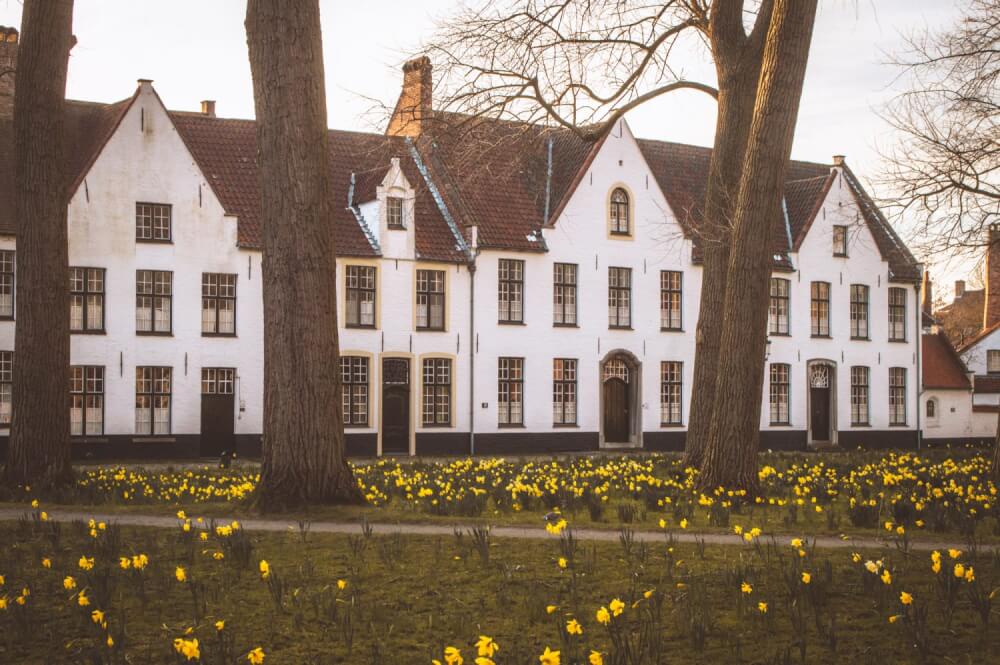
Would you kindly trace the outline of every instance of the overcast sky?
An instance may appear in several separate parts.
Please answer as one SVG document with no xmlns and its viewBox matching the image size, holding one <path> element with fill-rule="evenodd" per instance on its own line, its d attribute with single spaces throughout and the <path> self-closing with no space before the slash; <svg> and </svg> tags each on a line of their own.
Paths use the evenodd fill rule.
<svg viewBox="0 0 1000 665">
<path fill-rule="evenodd" d="M 130 96 L 138 78 L 150 78 L 168 108 L 195 111 L 201 99 L 217 99 L 217 114 L 228 117 L 253 117 L 253 101 L 243 22 L 245 6 L 241 0 L 75 0 L 74 32 L 79 42 L 72 52 L 67 93 L 70 98 L 108 102 Z M 891 145 L 895 137 L 876 112 L 897 90 L 897 70 L 885 62 L 905 46 L 902 37 L 927 27 L 945 27 L 956 20 L 960 3 L 949 0 L 821 0 L 793 151 L 796 159 L 829 162 L 832 154 L 845 154 L 854 171 L 866 180 L 878 171 L 878 147 Z M 443 19 L 456 7 L 458 0 L 321 0 L 330 127 L 374 131 L 377 118 L 368 112 L 374 98 L 392 107 L 401 81 L 400 65 L 432 30 L 436 20 Z M 711 146 L 714 126 L 714 103 L 701 93 L 687 92 L 662 97 L 631 113 L 627 118 L 637 136 Z M 705 53 L 698 49 L 683 55 L 688 78 L 706 80 L 714 75 Z M 0 0 L 0 25 L 20 26 L 21 3 L 17 0 Z M 935 266 L 935 280 L 942 284 L 965 275 L 968 265 Z"/>
</svg>

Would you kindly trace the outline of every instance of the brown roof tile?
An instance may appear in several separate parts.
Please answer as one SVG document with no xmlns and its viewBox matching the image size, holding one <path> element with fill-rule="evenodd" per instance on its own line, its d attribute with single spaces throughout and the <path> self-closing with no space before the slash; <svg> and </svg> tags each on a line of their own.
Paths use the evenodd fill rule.
<svg viewBox="0 0 1000 665">
<path fill-rule="evenodd" d="M 923 334 L 921 351 L 922 357 L 922 380 L 925 388 L 949 389 L 960 389 L 967 390 L 971 388 L 966 372 L 966 368 L 945 335 L 940 334 Z"/>
</svg>

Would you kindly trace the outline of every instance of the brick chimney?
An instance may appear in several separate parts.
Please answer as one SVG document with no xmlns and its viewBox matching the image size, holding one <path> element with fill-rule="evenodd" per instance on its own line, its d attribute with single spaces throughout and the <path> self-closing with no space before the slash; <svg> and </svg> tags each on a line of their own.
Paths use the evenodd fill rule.
<svg viewBox="0 0 1000 665">
<path fill-rule="evenodd" d="M 840 154 L 832 156 L 834 166 L 838 166 L 843 167 L 846 159 L 845 155 L 838 155 Z"/>
<path fill-rule="evenodd" d="M 19 38 L 18 30 L 12 27 L 0 26 L 0 120 L 13 118 L 13 102 L 15 86 L 15 72 L 17 61 Z"/>
<path fill-rule="evenodd" d="M 922 301 L 921 302 L 922 311 L 928 316 L 932 316 L 933 299 L 932 286 L 932 281 L 929 275 L 929 271 L 924 271 L 921 292 Z"/>
<path fill-rule="evenodd" d="M 216 100 L 203 100 L 200 102 L 201 106 L 201 113 L 209 117 L 216 117 Z"/>
<path fill-rule="evenodd" d="M 986 254 L 986 261 L 985 274 L 986 280 L 984 314 L 984 328 L 989 328 L 1000 321 L 1000 224 L 990 224 L 988 232 L 988 244 Z"/>
<path fill-rule="evenodd" d="M 403 82 L 400 95 L 386 131 L 388 135 L 417 137 L 422 133 L 432 108 L 432 66 L 430 60 L 426 55 L 405 62 L 403 66 Z"/>
<path fill-rule="evenodd" d="M 955 287 L 954 296 L 956 300 L 961 298 L 964 296 L 966 289 L 966 282 L 963 280 L 955 280 Z"/>
</svg>

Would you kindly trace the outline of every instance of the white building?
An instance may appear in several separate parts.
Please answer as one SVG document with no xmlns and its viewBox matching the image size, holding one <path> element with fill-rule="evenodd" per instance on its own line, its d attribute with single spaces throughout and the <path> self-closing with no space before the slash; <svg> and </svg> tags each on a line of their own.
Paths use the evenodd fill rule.
<svg viewBox="0 0 1000 665">
<path fill-rule="evenodd" d="M 404 67 L 404 88 L 387 136 L 335 131 L 329 133 L 338 256 L 339 321 L 349 453 L 492 453 L 620 448 L 681 449 L 688 418 L 701 271 L 697 230 L 710 150 L 635 138 L 624 120 L 593 144 L 563 130 L 458 118 L 430 110 L 430 62 L 419 58 Z M 138 457 L 212 455 L 224 450 L 259 451 L 263 384 L 260 228 L 254 121 L 216 118 L 212 101 L 196 113 L 168 111 L 148 81 L 141 81 L 132 98 L 113 104 L 67 103 L 70 258 L 73 276 L 71 404 L 77 455 Z M 919 267 L 839 156 L 832 165 L 792 162 L 775 254 L 769 344 L 761 421 L 763 448 L 804 448 L 810 444 L 913 446 L 920 427 Z M 0 326 L 0 408 L 9 413 L 14 321 L 10 315 Z M 0 254 L 0 317 L 12 311 L 12 253 Z M 0 207 L 0 250 L 15 252 L 10 205 Z M 0 194 L 10 191 L 10 161 L 0 164 Z M 10 142 L 10 119 L 0 116 L 0 141 Z"/>
</svg>

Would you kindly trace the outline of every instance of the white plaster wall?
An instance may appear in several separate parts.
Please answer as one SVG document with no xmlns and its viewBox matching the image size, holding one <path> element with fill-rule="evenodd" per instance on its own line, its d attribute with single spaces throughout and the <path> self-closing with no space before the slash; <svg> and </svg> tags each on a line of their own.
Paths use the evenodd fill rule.
<svg viewBox="0 0 1000 665">
<path fill-rule="evenodd" d="M 907 429 L 915 429 L 919 380 L 916 363 L 919 338 L 914 285 L 888 282 L 888 264 L 883 259 L 862 217 L 847 183 L 838 176 L 800 247 L 792 258 L 797 273 L 773 274 L 790 280 L 791 337 L 772 336 L 769 363 L 785 362 L 791 365 L 790 429 L 807 428 L 808 360 L 825 359 L 836 362 L 836 430 L 881 430 L 889 428 L 888 405 L 888 373 L 890 366 L 907 368 Z M 870 427 L 855 428 L 850 425 L 850 367 L 855 365 L 869 366 Z M 814 280 L 830 283 L 830 339 L 811 337 L 811 284 Z M 869 288 L 869 340 L 851 340 L 850 335 L 850 284 L 866 284 Z M 888 341 L 888 287 L 903 287 L 906 293 L 906 343 Z M 848 225 L 848 254 L 847 258 L 833 257 L 833 225 Z M 765 377 L 764 406 L 761 423 L 763 429 L 789 429 L 769 426 L 767 377 Z"/>
<path fill-rule="evenodd" d="M 972 413 L 973 399 L 972 392 L 968 390 L 933 389 L 924 391 L 921 398 L 923 434 L 925 438 L 944 439 L 989 436 L 996 431 L 996 414 Z M 932 418 L 927 417 L 926 403 L 932 399 L 936 401 L 936 416 Z"/>
<path fill-rule="evenodd" d="M 543 231 L 548 253 L 482 252 L 476 264 L 476 326 L 480 340 L 476 360 L 476 432 L 508 431 L 497 424 L 497 358 L 504 356 L 524 357 L 524 430 L 536 432 L 553 430 L 552 411 L 552 358 L 578 359 L 578 430 L 591 433 L 601 430 L 600 393 L 600 362 L 612 349 L 625 349 L 641 362 L 642 429 L 646 432 L 660 430 L 660 361 L 683 361 L 684 426 L 689 404 L 701 271 L 690 264 L 691 246 L 681 232 L 626 123 L 622 122 L 609 136 L 553 227 Z M 498 325 L 497 280 L 499 258 L 524 259 L 524 325 Z M 578 263 L 577 328 L 553 326 L 553 263 Z M 608 267 L 632 268 L 632 330 L 608 330 Z M 660 270 L 683 271 L 683 332 L 660 331 Z M 624 184 L 633 198 L 633 238 L 611 239 L 607 232 L 607 198 L 614 187 Z"/>
<path fill-rule="evenodd" d="M 200 432 L 200 371 L 202 367 L 234 367 L 239 375 L 235 429 L 238 434 L 261 432 L 262 384 L 262 310 L 260 254 L 236 248 L 236 219 L 227 216 L 174 128 L 150 84 L 142 84 L 137 98 L 69 203 L 69 264 L 106 269 L 105 335 L 72 335 L 71 363 L 105 366 L 105 434 L 134 434 L 135 367 L 148 365 L 173 367 L 171 434 L 191 434 Z M 135 333 L 135 273 L 138 268 L 173 271 L 172 336 L 140 336 Z M 203 272 L 237 273 L 236 338 L 203 337 L 201 333 L 201 281 Z M 172 204 L 172 243 L 144 243 L 135 241 L 135 202 Z"/>
<path fill-rule="evenodd" d="M 987 374 L 987 356 L 989 350 L 1000 350 L 1000 329 L 992 332 L 981 339 L 962 353 L 962 358 L 970 372 L 979 375 Z"/>
</svg>

